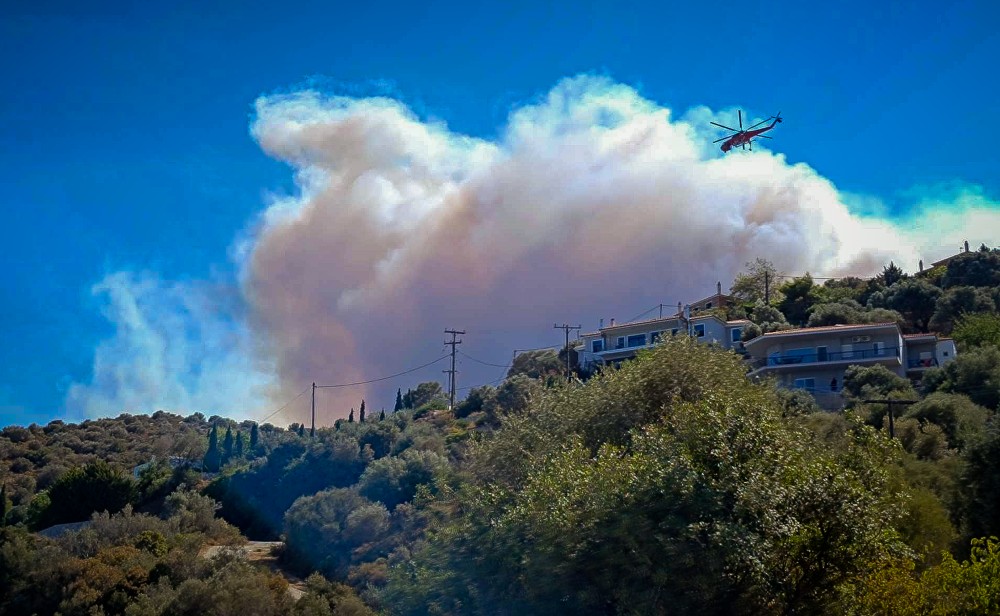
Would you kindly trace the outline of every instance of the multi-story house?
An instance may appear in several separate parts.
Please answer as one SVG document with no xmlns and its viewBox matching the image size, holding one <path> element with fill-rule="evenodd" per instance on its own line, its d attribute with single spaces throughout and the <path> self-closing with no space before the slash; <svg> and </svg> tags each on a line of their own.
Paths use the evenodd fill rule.
<svg viewBox="0 0 1000 616">
<path fill-rule="evenodd" d="M 633 358 L 640 349 L 648 348 L 665 336 L 683 334 L 690 335 L 701 341 L 717 343 L 724 348 L 741 348 L 741 337 L 744 329 L 750 322 L 746 320 L 725 321 L 713 314 L 686 317 L 677 315 L 617 325 L 613 323 L 608 326 L 579 336 L 583 344 L 576 346 L 580 366 L 586 369 L 592 369 L 601 365 L 614 364 Z"/>
<path fill-rule="evenodd" d="M 940 338 L 935 334 L 903 335 L 896 323 L 878 323 L 855 325 L 839 325 L 798 329 L 767 333 L 745 343 L 744 347 L 749 356 L 751 376 L 774 377 L 780 385 L 791 388 L 801 388 L 812 392 L 820 405 L 826 408 L 839 408 L 843 403 L 841 389 L 846 368 L 851 365 L 883 365 L 896 374 L 918 380 L 927 368 L 937 366 L 953 359 L 956 351 L 953 339 Z"/>
</svg>

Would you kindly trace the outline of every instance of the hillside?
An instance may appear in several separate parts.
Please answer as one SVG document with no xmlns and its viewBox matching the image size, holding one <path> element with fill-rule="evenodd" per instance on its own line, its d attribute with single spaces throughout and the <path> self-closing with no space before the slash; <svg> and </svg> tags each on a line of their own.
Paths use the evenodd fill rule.
<svg viewBox="0 0 1000 616">
<path fill-rule="evenodd" d="M 526 355 L 498 388 L 476 388 L 452 411 L 445 410 L 436 384 L 422 384 L 400 399 L 400 411 L 307 432 L 261 426 L 254 445 L 222 444 L 225 432 L 250 434 L 253 425 L 161 413 L 63 425 L 5 429 L 0 437 L 4 484 L 12 497 L 1 549 L 3 612 L 122 613 L 228 613 L 245 604 L 262 613 L 504 614 L 551 613 L 854 614 L 997 613 L 1000 582 L 992 573 L 999 565 L 1000 491 L 1000 316 L 993 298 L 1000 289 L 996 250 L 962 255 L 940 269 L 907 276 L 890 264 L 875 281 L 828 281 L 819 287 L 801 276 L 780 285 L 768 306 L 749 294 L 735 310 L 754 307 L 760 331 L 813 324 L 815 319 L 861 318 L 876 310 L 895 311 L 902 329 L 945 328 L 959 341 L 959 357 L 913 382 L 878 366 L 849 368 L 843 382 L 845 411 L 821 412 L 809 393 L 749 380 L 743 356 L 682 336 L 666 338 L 634 360 L 567 385 L 549 354 Z M 241 538 L 285 540 L 281 566 L 309 578 L 305 597 L 291 605 L 281 579 L 238 559 L 197 560 L 205 544 L 240 543 Z M 66 512 L 72 494 L 88 494 L 90 511 L 100 511 L 91 527 L 50 541 L 28 532 Z M 153 456 L 203 459 L 213 425 L 224 454 L 218 476 L 155 463 L 134 480 L 127 471 Z M 896 413 L 895 438 L 888 438 L 886 405 L 864 402 L 875 397 L 915 401 Z"/>
</svg>

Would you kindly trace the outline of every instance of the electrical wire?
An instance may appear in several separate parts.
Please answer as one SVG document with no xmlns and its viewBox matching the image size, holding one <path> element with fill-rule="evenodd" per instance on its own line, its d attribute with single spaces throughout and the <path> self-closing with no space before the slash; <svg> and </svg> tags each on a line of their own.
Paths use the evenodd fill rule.
<svg viewBox="0 0 1000 616">
<path fill-rule="evenodd" d="M 487 366 L 493 367 L 504 368 L 510 368 L 512 364 L 507 364 L 505 365 L 487 362 L 476 358 L 469 355 L 461 351 L 458 351 L 458 354 L 477 363 Z"/>
<path fill-rule="evenodd" d="M 310 387 L 306 387 L 293 398 L 258 422 L 262 424 L 286 408 L 307 392 Z"/>
<path fill-rule="evenodd" d="M 411 369 L 383 377 L 362 381 L 328 385 L 316 385 L 316 389 L 324 389 L 348 387 L 384 381 L 411 373 L 427 367 L 439 362 L 449 357 L 449 353 L 434 360 Z"/>
</svg>

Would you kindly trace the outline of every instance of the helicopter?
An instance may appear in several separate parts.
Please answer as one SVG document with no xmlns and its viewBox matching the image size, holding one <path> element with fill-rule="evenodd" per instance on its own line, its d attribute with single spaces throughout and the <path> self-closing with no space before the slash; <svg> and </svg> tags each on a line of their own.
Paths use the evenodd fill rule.
<svg viewBox="0 0 1000 616">
<path fill-rule="evenodd" d="M 736 133 L 716 140 L 712 143 L 724 142 L 721 147 L 722 152 L 726 152 L 735 147 L 740 146 L 745 150 L 748 144 L 752 152 L 752 140 L 755 138 L 763 138 L 772 139 L 768 136 L 762 134 L 774 128 L 776 124 L 783 121 L 779 111 L 777 115 L 770 117 L 744 129 L 742 123 L 742 114 L 740 109 L 738 111 L 739 130 L 713 122 L 709 123 L 719 127 Z M 762 128 L 754 130 L 755 128 L 764 124 L 771 120 L 771 124 Z"/>
</svg>

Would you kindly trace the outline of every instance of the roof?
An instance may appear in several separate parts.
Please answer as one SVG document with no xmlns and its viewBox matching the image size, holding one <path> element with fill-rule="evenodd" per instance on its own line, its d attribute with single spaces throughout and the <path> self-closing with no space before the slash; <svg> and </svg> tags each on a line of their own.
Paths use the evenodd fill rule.
<svg viewBox="0 0 1000 616">
<path fill-rule="evenodd" d="M 779 337 L 805 335 L 819 333 L 827 333 L 845 331 L 856 331 L 870 329 L 877 329 L 891 327 L 898 330 L 898 325 L 894 322 L 882 322 L 869 324 L 837 325 L 794 329 L 771 332 L 766 333 L 745 343 L 748 346 L 769 337 L 772 339 Z"/>
<path fill-rule="evenodd" d="M 593 332 L 584 333 L 580 335 L 582 337 L 599 335 L 604 332 L 629 328 L 661 322 L 664 323 L 677 321 L 681 318 L 675 315 L 673 316 L 642 320 L 608 326 Z M 729 321 L 724 321 L 713 314 L 691 316 L 691 321 L 698 321 L 708 319 L 714 319 L 726 325 L 738 323 L 749 322 L 745 320 Z"/>
</svg>

